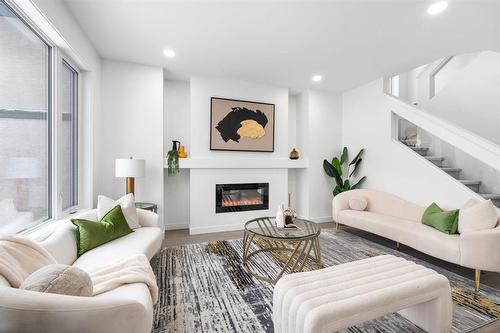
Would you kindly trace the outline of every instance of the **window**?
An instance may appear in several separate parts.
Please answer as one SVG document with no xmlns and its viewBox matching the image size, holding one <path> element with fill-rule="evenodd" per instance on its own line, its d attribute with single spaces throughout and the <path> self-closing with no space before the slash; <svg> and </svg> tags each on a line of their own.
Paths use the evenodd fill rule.
<svg viewBox="0 0 500 333">
<path fill-rule="evenodd" d="M 64 211 L 72 211 L 78 204 L 78 71 L 59 56 L 59 50 L 39 34 L 7 5 L 5 1 L 0 0 L 0 234 L 18 233 L 39 225 L 45 221 L 61 217 Z M 57 95 L 57 100 L 51 96 Z"/>
<path fill-rule="evenodd" d="M 78 206 L 78 72 L 65 61 L 62 61 L 61 78 L 61 103 L 60 105 L 62 117 L 61 132 L 61 189 L 62 209 L 66 211 Z"/>
<path fill-rule="evenodd" d="M 49 143 L 51 138 L 50 89 L 50 78 L 51 48 L 4 4 L 0 1 L 0 232 L 7 233 L 17 232 L 29 227 L 38 221 L 48 220 L 51 216 L 51 151 Z"/>
</svg>

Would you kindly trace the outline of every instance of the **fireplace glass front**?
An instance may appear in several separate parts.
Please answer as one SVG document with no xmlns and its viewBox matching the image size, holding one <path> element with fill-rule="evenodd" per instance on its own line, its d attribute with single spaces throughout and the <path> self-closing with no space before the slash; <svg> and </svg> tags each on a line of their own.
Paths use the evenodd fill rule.
<svg viewBox="0 0 500 333">
<path fill-rule="evenodd" d="M 234 212 L 254 210 L 267 210 L 269 207 L 269 183 L 247 183 L 243 184 L 216 184 L 216 213 Z"/>
</svg>

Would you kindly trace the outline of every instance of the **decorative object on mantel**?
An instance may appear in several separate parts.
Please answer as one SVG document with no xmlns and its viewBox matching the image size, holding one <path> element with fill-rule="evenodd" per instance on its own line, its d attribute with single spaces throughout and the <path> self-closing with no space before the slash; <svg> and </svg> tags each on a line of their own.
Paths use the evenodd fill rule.
<svg viewBox="0 0 500 333">
<path fill-rule="evenodd" d="M 282 204 L 281 203 L 278 207 L 276 215 L 276 226 L 279 228 L 283 228 L 285 225 L 284 209 L 284 205 Z"/>
<path fill-rule="evenodd" d="M 126 177 L 126 194 L 130 193 L 134 194 L 135 186 L 135 177 L 144 177 L 145 173 L 145 160 L 139 159 L 134 159 L 131 157 L 128 159 L 115 159 L 115 177 Z"/>
<path fill-rule="evenodd" d="M 290 153 L 289 157 L 291 160 L 295 160 L 299 159 L 299 153 L 294 147 Z"/>
<path fill-rule="evenodd" d="M 170 176 L 177 174 L 179 171 L 179 151 L 178 151 L 180 143 L 179 141 L 173 140 L 172 143 L 172 148 L 171 150 L 167 152 L 167 175 Z"/>
<path fill-rule="evenodd" d="M 275 105 L 272 104 L 212 97 L 211 102 L 210 146 L 210 150 L 242 151 L 257 152 L 274 152 L 274 119 Z"/>
<path fill-rule="evenodd" d="M 181 158 L 187 158 L 188 156 L 186 150 L 185 152 L 185 147 L 184 145 L 180 145 L 178 153 L 178 157 Z"/>
<path fill-rule="evenodd" d="M 340 159 L 334 155 L 331 163 L 324 159 L 323 167 L 327 175 L 335 179 L 336 185 L 333 190 L 333 196 L 334 196 L 342 192 L 357 188 L 359 187 L 366 178 L 365 176 L 361 177 L 357 183 L 351 185 L 351 177 L 356 175 L 357 169 L 362 161 L 362 156 L 364 152 L 362 148 L 350 163 L 348 163 L 348 149 L 344 146 Z"/>
</svg>

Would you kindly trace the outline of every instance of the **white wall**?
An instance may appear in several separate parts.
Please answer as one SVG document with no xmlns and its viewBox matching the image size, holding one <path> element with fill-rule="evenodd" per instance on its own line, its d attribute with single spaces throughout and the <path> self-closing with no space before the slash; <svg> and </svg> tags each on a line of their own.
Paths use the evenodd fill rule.
<svg viewBox="0 0 500 333">
<path fill-rule="evenodd" d="M 342 122 L 342 98 L 340 94 L 312 91 L 307 91 L 300 94 L 297 101 L 297 146 L 303 157 L 309 160 L 309 168 L 297 170 L 297 181 L 295 197 L 297 197 L 297 210 L 300 216 L 319 222 L 331 221 L 331 205 L 333 180 L 325 174 L 322 164 L 324 159 L 330 160 L 334 154 L 339 154 L 342 148 L 341 142 Z"/>
<path fill-rule="evenodd" d="M 289 123 L 288 130 L 288 150 L 290 151 L 294 148 L 296 148 L 297 136 L 297 95 L 289 95 L 288 100 L 288 119 Z M 297 169 L 288 169 L 288 180 L 289 202 L 285 203 L 288 204 L 293 208 L 296 209 L 297 205 Z"/>
<path fill-rule="evenodd" d="M 359 174 L 368 176 L 363 188 L 376 189 L 393 193 L 418 204 L 427 205 L 433 201 L 448 207 L 461 207 L 465 201 L 474 196 L 454 180 L 442 174 L 440 170 L 431 165 L 409 149 L 391 140 L 391 101 L 383 92 L 383 80 L 380 79 L 343 93 L 342 143 L 352 151 L 357 151 L 362 148 L 366 149 Z"/>
<path fill-rule="evenodd" d="M 286 158 L 288 155 L 288 89 L 278 87 L 235 80 L 231 80 L 200 77 L 193 77 L 191 80 L 191 96 L 190 100 L 191 114 L 190 129 L 191 157 L 234 158 Z M 210 151 L 210 105 L 211 97 L 218 97 L 253 101 L 269 103 L 275 104 L 275 129 L 274 152 L 242 152 Z"/>
<path fill-rule="evenodd" d="M 180 141 L 182 145 L 185 145 L 189 155 L 190 153 L 190 83 L 187 81 L 178 81 L 164 80 L 164 157 L 172 146 L 172 140 Z M 166 230 L 179 229 L 184 229 L 189 227 L 190 213 L 190 202 L 189 189 L 190 173 L 188 169 L 181 169 L 179 173 L 173 176 L 168 176 L 166 170 L 164 173 L 164 197 L 165 217 L 164 222 Z"/>
<path fill-rule="evenodd" d="M 131 157 L 146 160 L 146 177 L 136 179 L 136 200 L 157 203 L 161 220 L 163 215 L 163 197 L 164 193 L 163 184 L 163 80 L 163 73 L 161 68 L 108 60 L 102 60 L 102 112 L 99 118 L 99 127 L 95 129 L 96 135 L 96 157 L 94 162 L 96 177 L 95 192 L 116 198 L 125 194 L 125 179 L 115 177 L 114 171 L 115 159 Z"/>
<path fill-rule="evenodd" d="M 489 51 L 479 53 L 465 68 L 458 73 L 454 75 L 435 97 L 421 105 L 422 108 L 436 116 L 452 122 L 498 145 L 500 145 L 500 57 L 500 53 Z"/>
</svg>

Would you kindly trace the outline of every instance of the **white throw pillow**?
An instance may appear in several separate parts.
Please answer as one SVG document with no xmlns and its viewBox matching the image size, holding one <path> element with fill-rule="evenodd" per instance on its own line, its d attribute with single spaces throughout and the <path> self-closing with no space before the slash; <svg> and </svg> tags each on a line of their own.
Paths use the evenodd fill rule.
<svg viewBox="0 0 500 333">
<path fill-rule="evenodd" d="M 364 211 L 366 208 L 368 203 L 367 203 L 366 199 L 353 197 L 354 198 L 350 198 L 348 202 L 350 208 L 354 210 L 360 211 Z"/>
<path fill-rule="evenodd" d="M 468 208 L 460 209 L 459 213 L 458 230 L 460 234 L 477 231 L 491 229 L 495 227 L 497 223 L 498 218 L 498 214 L 496 209 L 491 200 L 488 200 L 474 204 L 473 205 L 470 201 L 466 203 L 466 206 Z"/>
<path fill-rule="evenodd" d="M 470 199 L 463 205 L 462 209 L 470 208 L 471 207 L 480 203 L 481 203 L 481 201 L 477 199 L 473 198 L 471 199 Z"/>
<path fill-rule="evenodd" d="M 137 211 L 136 210 L 134 197 L 132 193 L 130 193 L 115 201 L 103 195 L 98 195 L 97 210 L 97 218 L 100 220 L 112 209 L 118 205 L 120 205 L 122 209 L 123 214 L 128 224 L 131 229 L 135 229 L 141 227 L 138 221 Z"/>
</svg>

